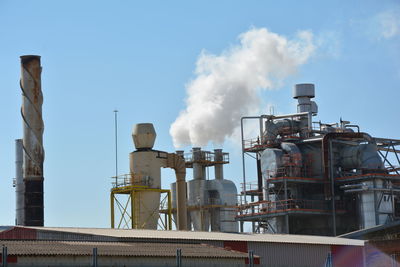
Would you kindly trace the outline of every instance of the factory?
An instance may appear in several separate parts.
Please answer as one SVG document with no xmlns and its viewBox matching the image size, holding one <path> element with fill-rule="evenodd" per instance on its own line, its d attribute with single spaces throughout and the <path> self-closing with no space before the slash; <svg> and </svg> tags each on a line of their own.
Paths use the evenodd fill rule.
<svg viewBox="0 0 400 267">
<path fill-rule="evenodd" d="M 133 126 L 132 137 L 135 149 L 129 155 L 129 173 L 113 177 L 110 193 L 110 229 L 44 227 L 44 187 L 44 162 L 41 75 L 40 56 L 21 56 L 21 74 L 23 139 L 16 139 L 16 175 L 14 183 L 16 195 L 16 226 L 0 226 L 0 240 L 3 247 L 1 255 L 2 266 L 256 266 L 376 266 L 369 263 L 364 241 L 345 234 L 385 225 L 397 224 L 400 214 L 400 183 L 398 148 L 400 140 L 373 137 L 360 130 L 360 126 L 343 120 L 337 123 L 323 123 L 314 119 L 318 112 L 318 105 L 310 99 L 315 98 L 315 86 L 311 84 L 296 84 L 292 96 L 298 101 L 297 112 L 284 115 L 243 116 L 238 123 L 241 127 L 243 183 L 240 188 L 224 177 L 224 167 L 230 163 L 229 154 L 220 148 L 209 151 L 194 146 L 189 152 L 181 151 L 170 152 L 157 150 L 154 146 L 157 135 L 153 123 L 138 123 Z M 162 188 L 162 168 L 174 169 L 176 181 L 167 188 Z M 245 137 L 247 121 L 256 121 L 259 128 L 255 136 Z M 249 179 L 250 169 L 257 174 L 256 182 Z M 245 233 L 244 224 L 251 225 L 252 233 Z M 247 156 L 255 161 L 250 166 Z M 214 172 L 214 179 L 210 179 L 210 170 Z"/>
<path fill-rule="evenodd" d="M 301 234 L 335 236 L 354 231 L 390 223 L 399 219 L 400 214 L 399 183 L 400 179 L 398 150 L 399 140 L 372 137 L 367 133 L 360 131 L 360 126 L 343 120 L 338 123 L 325 123 L 312 121 L 317 114 L 319 106 L 311 99 L 315 97 L 315 89 L 313 84 L 296 84 L 293 91 L 293 97 L 298 101 L 297 113 L 276 116 L 272 115 L 264 115 L 257 117 L 242 117 L 242 134 L 247 120 L 258 120 L 260 135 L 249 139 L 242 138 L 243 156 L 243 200 L 238 218 L 241 222 L 252 221 L 254 231 L 274 233 Z M 255 155 L 258 178 L 256 183 L 252 184 L 246 180 L 246 168 L 244 158 L 250 154 Z M 251 201 L 246 201 L 249 196 Z"/>
</svg>

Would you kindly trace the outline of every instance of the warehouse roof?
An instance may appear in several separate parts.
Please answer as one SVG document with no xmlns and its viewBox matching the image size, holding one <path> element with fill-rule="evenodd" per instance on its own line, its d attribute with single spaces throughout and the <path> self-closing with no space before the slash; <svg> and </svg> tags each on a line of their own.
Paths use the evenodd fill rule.
<svg viewBox="0 0 400 267">
<path fill-rule="evenodd" d="M 232 241 L 266 242 L 285 243 L 308 244 L 341 245 L 364 246 L 364 241 L 335 237 L 316 236 L 304 235 L 272 234 L 226 233 L 216 232 L 173 231 L 149 230 L 118 229 L 96 228 L 79 228 L 57 227 L 23 227 L 26 229 L 34 229 L 41 232 L 48 232 L 46 231 L 80 234 L 103 236 L 128 239 L 141 239 L 176 240 L 191 240 Z"/>
<path fill-rule="evenodd" d="M 359 230 L 341 235 L 341 237 L 353 239 L 376 240 L 388 239 L 395 238 L 399 238 L 400 236 L 400 221 L 394 221 L 389 223 L 375 226 L 364 229 Z"/>
<path fill-rule="evenodd" d="M 148 257 L 175 257 L 177 249 L 181 249 L 183 257 L 208 258 L 248 258 L 247 253 L 240 252 L 203 244 L 156 243 L 114 242 L 87 242 L 65 241 L 1 241 L 0 244 L 7 247 L 8 255 L 25 256 L 35 255 L 36 256 L 51 256 L 62 255 L 87 256 L 93 254 L 93 248 L 97 248 L 97 254 L 100 256 L 125 256 Z"/>
</svg>

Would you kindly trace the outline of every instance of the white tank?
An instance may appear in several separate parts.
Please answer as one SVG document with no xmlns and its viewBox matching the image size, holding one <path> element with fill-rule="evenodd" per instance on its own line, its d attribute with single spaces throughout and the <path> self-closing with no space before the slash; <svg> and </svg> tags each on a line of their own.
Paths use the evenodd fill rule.
<svg viewBox="0 0 400 267">
<path fill-rule="evenodd" d="M 141 185 L 159 189 L 161 188 L 161 161 L 157 158 L 158 152 L 150 149 L 153 147 L 156 135 L 153 125 L 149 122 L 144 124 L 136 124 L 134 127 L 132 137 L 137 151 L 130 153 L 130 171 L 132 178 L 132 184 L 137 185 Z M 135 194 L 134 205 L 135 218 L 134 225 L 139 229 L 157 229 L 157 225 L 159 214 L 160 192 L 145 192 L 138 192 Z"/>
</svg>

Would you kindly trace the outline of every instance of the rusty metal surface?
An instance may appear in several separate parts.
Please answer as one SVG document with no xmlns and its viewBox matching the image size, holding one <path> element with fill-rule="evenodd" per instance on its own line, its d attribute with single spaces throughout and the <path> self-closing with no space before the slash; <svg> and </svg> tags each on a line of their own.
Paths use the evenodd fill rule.
<svg viewBox="0 0 400 267">
<path fill-rule="evenodd" d="M 41 89 L 41 73 L 42 69 L 39 56 L 29 55 L 25 56 L 21 56 L 21 79 L 20 84 L 22 92 L 22 104 L 21 113 L 23 121 L 23 152 L 23 177 L 25 185 L 25 205 L 24 212 L 25 218 L 24 225 L 39 226 L 43 226 L 43 164 L 44 160 L 43 137 L 44 126 L 42 118 L 42 111 L 43 97 Z"/>
</svg>

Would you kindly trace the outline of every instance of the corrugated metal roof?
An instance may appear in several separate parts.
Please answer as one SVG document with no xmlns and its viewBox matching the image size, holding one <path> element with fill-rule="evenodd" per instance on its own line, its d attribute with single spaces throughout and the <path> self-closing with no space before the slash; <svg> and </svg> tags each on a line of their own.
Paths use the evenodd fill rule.
<svg viewBox="0 0 400 267">
<path fill-rule="evenodd" d="M 187 244 L 171 243 L 119 242 L 87 242 L 65 241 L 2 241 L 0 244 L 7 246 L 8 255 L 25 256 L 55 256 L 66 255 L 85 256 L 92 255 L 93 248 L 97 247 L 99 256 L 125 256 L 148 257 L 175 257 L 178 247 L 182 252 L 182 256 L 187 257 L 212 258 L 248 258 L 247 253 L 238 252 L 203 244 Z"/>
<path fill-rule="evenodd" d="M 185 240 L 206 240 L 229 241 L 271 242 L 280 243 L 316 244 L 331 245 L 341 245 L 364 246 L 364 241 L 335 237 L 316 236 L 304 235 L 272 234 L 257 234 L 235 233 L 207 232 L 181 231 L 142 230 L 130 229 L 89 228 L 50 227 L 25 227 L 31 229 L 36 229 L 42 231 L 51 231 L 73 233 L 87 234 L 122 238 L 143 239 Z"/>
<path fill-rule="evenodd" d="M 8 230 L 14 227 L 12 226 L 0 226 L 0 232 Z"/>
</svg>

